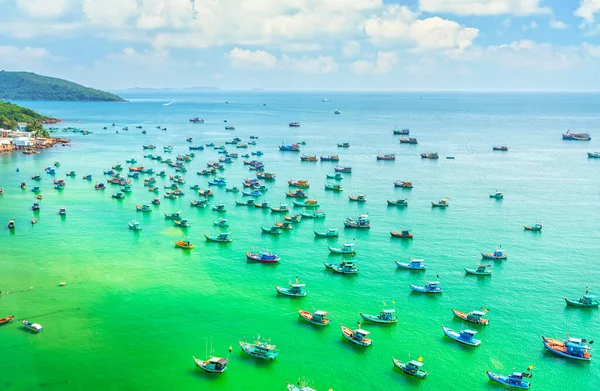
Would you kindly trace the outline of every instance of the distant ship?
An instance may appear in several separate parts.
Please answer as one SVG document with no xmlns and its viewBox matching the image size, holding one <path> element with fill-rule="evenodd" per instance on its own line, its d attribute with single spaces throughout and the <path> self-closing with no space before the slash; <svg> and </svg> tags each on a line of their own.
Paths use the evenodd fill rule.
<svg viewBox="0 0 600 391">
<path fill-rule="evenodd" d="M 171 101 L 168 102 L 163 104 L 163 106 L 169 106 L 175 102 L 171 100 Z"/>
<path fill-rule="evenodd" d="M 324 102 L 331 102 L 331 100 L 326 98 L 325 98 L 320 101 Z"/>
</svg>

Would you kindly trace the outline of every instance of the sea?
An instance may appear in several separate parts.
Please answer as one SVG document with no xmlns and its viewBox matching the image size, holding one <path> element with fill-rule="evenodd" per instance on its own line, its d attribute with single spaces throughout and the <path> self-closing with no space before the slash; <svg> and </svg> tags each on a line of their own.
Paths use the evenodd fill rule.
<svg viewBox="0 0 600 391">
<path fill-rule="evenodd" d="M 56 135 L 71 138 L 71 144 L 41 151 L 40 155 L 0 154 L 0 287 L 0 317 L 15 315 L 14 322 L 0 327 L 0 390 L 286 390 L 286 382 L 305 384 L 317 390 L 500 390 L 486 375 L 486 370 L 505 375 L 531 368 L 531 385 L 536 390 L 600 390 L 600 368 L 596 360 L 585 362 L 560 357 L 544 350 L 541 337 L 600 339 L 599 310 L 566 307 L 564 297 L 578 299 L 588 290 L 600 295 L 600 228 L 600 159 L 589 159 L 586 152 L 599 151 L 600 93 L 371 92 L 177 91 L 122 91 L 127 103 L 13 102 L 63 120 Z M 216 186 L 208 208 L 191 208 L 190 200 L 201 198 L 190 186 L 208 189 L 207 177 L 196 174 L 222 155 L 209 146 L 186 164 L 184 197 L 165 199 L 149 213 L 137 212 L 135 206 L 157 197 L 135 178 L 123 201 L 111 197 L 120 187 L 108 183 L 105 191 L 94 191 L 94 183 L 107 180 L 103 173 L 114 165 L 135 158 L 136 165 L 168 171 L 157 183 L 168 186 L 175 169 L 143 156 L 150 153 L 170 159 L 189 152 L 189 145 L 222 144 L 238 136 L 245 143 L 253 134 L 258 144 L 245 149 L 227 145 L 229 151 L 241 154 L 262 151 L 264 156 L 236 159 L 220 173 L 231 187 L 256 176 L 242 160 L 259 159 L 277 178 L 257 201 L 288 205 L 294 214 L 300 212 L 285 195 L 289 179 L 309 180 L 308 196 L 318 200 L 326 219 L 306 219 L 278 236 L 261 233 L 283 217 L 271 210 L 238 206 L 233 202 L 249 198 Z M 359 275 L 333 274 L 323 263 L 342 261 L 327 248 L 354 243 Z M 343 192 L 325 191 L 326 174 L 333 173 L 336 162 L 301 162 L 300 155 L 339 155 L 339 164 L 353 167 L 341 182 Z M 261 361 L 242 352 L 237 342 L 260 340 L 276 345 L 280 355 L 273 361 Z M 444 336 L 441 326 L 477 331 L 480 347 L 464 346 Z M 196 367 L 192 357 L 205 359 L 212 355 L 229 359 L 225 374 L 208 374 Z M 429 376 L 421 381 L 394 368 L 392 359 L 421 361 Z M 345 341 L 339 326 L 360 327 L 374 340 L 369 348 Z M 329 311 L 331 325 L 319 328 L 299 318 L 297 309 Z M 376 314 L 383 309 L 395 309 L 399 322 L 387 326 L 363 321 L 359 313 Z M 474 325 L 453 317 L 452 309 L 485 311 L 490 326 Z M 306 285 L 307 297 L 293 298 L 278 295 L 274 286 L 287 286 L 297 278 Z M 248 263 L 245 252 L 268 249 L 282 258 L 278 264 Z M 420 285 L 438 280 L 443 294 L 412 294 L 408 284 Z M 344 229 L 344 220 L 368 213 L 371 229 Z M 399 270 L 394 261 L 407 262 L 411 259 L 424 259 L 427 271 Z M 561 136 L 566 131 L 590 131 L 593 141 L 564 141 Z M 409 128 L 418 145 L 400 144 L 392 129 Z M 232 244 L 206 243 L 204 235 L 231 232 Z M 485 278 L 464 273 L 481 263 L 490 264 L 494 274 Z M 509 256 L 504 261 L 482 261 L 480 254 L 502 248 Z M 163 215 L 178 211 L 192 223 L 182 230 Z M 34 335 L 21 325 L 23 319 L 43 325 L 43 331 Z M 40 212 L 31 212 L 35 185 L 41 188 Z M 391 238 L 390 231 L 411 229 L 413 240 Z M 313 233 L 338 228 L 339 238 L 319 239 Z M 302 142 L 301 152 L 281 152 L 277 146 Z M 176 248 L 174 242 L 185 238 L 195 244 L 193 251 Z M 413 189 L 394 188 L 395 180 L 412 181 Z M 407 207 L 387 206 L 387 200 L 408 199 Z M 396 161 L 376 161 L 377 154 L 396 154 Z M 66 179 L 64 191 L 53 189 L 53 179 Z M 350 202 L 348 196 L 366 194 L 366 203 Z M 132 219 L 140 222 L 143 230 L 135 232 L 127 227 Z M 542 232 L 525 231 L 524 225 L 543 224 Z M 61 131 L 67 127 L 89 130 L 89 135 Z M 420 153 L 438 152 L 438 160 L 422 159 Z M 448 208 L 431 207 L 443 197 L 449 200 Z M 228 229 L 213 225 L 220 217 L 229 220 Z M 227 205 L 225 214 L 211 210 L 218 202 Z M 508 152 L 492 151 L 494 145 L 508 145 Z M 17 229 L 9 232 L 6 223 L 14 217 Z M 44 172 L 59 161 L 54 177 Z M 497 190 L 505 194 L 502 200 L 490 198 Z M 189 122 L 192 117 L 204 118 L 202 125 Z M 145 144 L 156 144 L 157 150 L 142 150 Z M 58 216 L 58 207 L 66 207 L 67 216 Z M 348 141 L 349 149 L 336 146 Z M 173 153 L 162 151 L 173 144 Z M 30 177 L 40 173 L 39 183 Z"/>
</svg>

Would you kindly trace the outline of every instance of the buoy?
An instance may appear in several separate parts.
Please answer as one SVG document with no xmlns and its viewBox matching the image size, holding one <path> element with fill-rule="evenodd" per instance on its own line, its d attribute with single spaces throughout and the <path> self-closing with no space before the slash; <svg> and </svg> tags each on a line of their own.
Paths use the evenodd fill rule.
<svg viewBox="0 0 600 391">
<path fill-rule="evenodd" d="M 66 282 L 62 282 L 59 284 L 61 287 L 66 285 Z"/>
</svg>

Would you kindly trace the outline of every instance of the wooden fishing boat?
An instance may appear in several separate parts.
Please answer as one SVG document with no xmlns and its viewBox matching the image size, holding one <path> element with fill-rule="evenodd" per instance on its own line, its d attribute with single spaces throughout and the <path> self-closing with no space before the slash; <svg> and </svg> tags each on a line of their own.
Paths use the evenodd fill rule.
<svg viewBox="0 0 600 391">
<path fill-rule="evenodd" d="M 299 283 L 298 279 L 296 279 L 296 283 L 290 283 L 290 287 L 288 288 L 277 286 L 275 286 L 277 293 L 282 295 L 296 297 L 303 297 L 307 295 L 307 291 L 304 289 L 305 285 L 306 284 Z"/>
<path fill-rule="evenodd" d="M 62 207 L 60 207 L 58 211 L 58 214 L 62 216 L 65 216 L 66 214 L 66 208 Z"/>
<path fill-rule="evenodd" d="M 217 212 L 221 213 L 226 212 L 226 209 L 225 204 L 221 203 L 220 204 L 214 205 L 212 209 Z"/>
<path fill-rule="evenodd" d="M 484 318 L 485 312 L 481 311 L 472 311 L 468 313 L 464 313 L 454 309 L 452 309 L 454 316 L 467 322 L 476 324 L 485 325 L 485 326 L 489 325 L 489 320 Z"/>
<path fill-rule="evenodd" d="M 320 156 L 320 160 L 323 161 L 339 161 L 339 156 L 337 155 L 329 155 L 327 156 Z"/>
<path fill-rule="evenodd" d="M 34 332 L 38 333 L 42 331 L 43 329 L 43 328 L 40 324 L 36 323 L 32 323 L 26 320 L 22 320 L 22 325 L 23 323 L 24 327 Z"/>
<path fill-rule="evenodd" d="M 283 230 L 289 230 L 293 229 L 293 227 L 292 223 L 288 221 L 283 221 L 285 222 L 275 222 L 274 225 L 275 226 Z"/>
<path fill-rule="evenodd" d="M 222 178 L 216 178 L 211 181 L 207 181 L 210 186 L 226 186 L 227 182 Z"/>
<path fill-rule="evenodd" d="M 367 199 L 366 195 L 362 194 L 358 194 L 360 195 L 352 196 L 348 196 L 350 201 L 361 202 L 366 202 L 367 200 Z"/>
<path fill-rule="evenodd" d="M 297 223 L 301 222 L 302 216 L 301 214 L 293 214 L 295 215 L 288 216 L 284 216 L 284 220 L 293 223 Z"/>
<path fill-rule="evenodd" d="M 272 207 L 270 208 L 273 213 L 286 213 L 290 210 L 289 209 L 287 204 L 280 204 L 280 206 L 278 207 Z"/>
<path fill-rule="evenodd" d="M 339 248 L 335 248 L 328 246 L 330 253 L 335 254 L 348 254 L 352 255 L 356 254 L 356 250 L 353 243 L 346 243 L 348 244 L 343 244 L 343 246 Z"/>
<path fill-rule="evenodd" d="M 225 243 L 232 242 L 233 240 L 230 234 L 231 233 L 224 233 L 222 232 L 217 235 L 213 236 L 206 234 L 205 235 L 206 240 L 212 242 L 218 242 Z"/>
<path fill-rule="evenodd" d="M 443 331 L 445 335 L 457 342 L 467 345 L 475 347 L 480 345 L 481 341 L 473 337 L 478 333 L 475 331 L 466 329 L 459 332 L 457 332 L 449 328 L 442 326 Z"/>
<path fill-rule="evenodd" d="M 383 155 L 377 155 L 376 159 L 379 161 L 381 160 L 386 161 L 392 161 L 396 159 L 396 158 L 395 154 L 387 154 Z"/>
<path fill-rule="evenodd" d="M 41 180 L 41 176 L 39 175 L 35 175 L 31 176 L 31 179 L 34 180 L 38 181 Z"/>
<path fill-rule="evenodd" d="M 411 376 L 417 377 L 417 378 L 421 379 L 425 378 L 428 374 L 426 371 L 420 370 L 423 364 L 419 361 L 413 360 L 406 362 L 402 362 L 394 358 L 392 358 L 394 365 L 405 373 Z"/>
<path fill-rule="evenodd" d="M 591 138 L 590 134 L 586 132 L 582 133 L 572 133 L 568 130 L 566 133 L 562 134 L 563 141 L 564 140 L 572 140 L 583 141 L 587 141 L 591 140 Z"/>
<path fill-rule="evenodd" d="M 398 268 L 408 269 L 413 270 L 426 270 L 426 265 L 424 264 L 424 260 L 420 259 L 410 259 L 408 263 L 403 263 L 396 260 L 394 261 L 396 264 Z"/>
<path fill-rule="evenodd" d="M 391 231 L 390 233 L 392 237 L 407 239 L 412 239 L 414 236 L 414 234 L 408 230 L 401 229 L 400 231 Z"/>
<path fill-rule="evenodd" d="M 434 152 L 432 153 L 423 153 L 421 154 L 421 158 L 432 159 L 438 159 L 439 157 L 438 153 Z"/>
<path fill-rule="evenodd" d="M 70 177 L 74 177 L 76 176 L 76 172 L 74 171 L 70 171 L 65 174 L 65 175 Z"/>
<path fill-rule="evenodd" d="M 399 138 L 399 142 L 402 144 L 418 144 L 418 142 L 417 138 L 411 137 L 402 137 L 404 138 Z"/>
<path fill-rule="evenodd" d="M 14 318 L 14 316 L 7 316 L 9 317 L 0 318 L 0 325 L 6 324 L 13 320 Z"/>
<path fill-rule="evenodd" d="M 341 148 L 348 148 L 350 147 L 350 143 L 346 142 L 342 142 L 344 143 L 338 143 L 337 146 Z"/>
<path fill-rule="evenodd" d="M 365 320 L 376 323 L 387 324 L 397 323 L 398 317 L 394 315 L 396 309 L 383 309 L 379 314 L 373 315 L 360 312 L 361 317 Z"/>
<path fill-rule="evenodd" d="M 401 199 L 393 200 L 387 200 L 387 205 L 390 206 L 402 206 L 400 207 L 408 206 L 408 202 L 407 199 L 403 198 L 399 198 Z"/>
<path fill-rule="evenodd" d="M 339 230 L 334 228 L 330 228 L 326 230 L 328 231 L 323 232 L 319 232 L 315 231 L 314 232 L 316 238 L 330 238 L 337 237 L 339 236 L 338 231 Z"/>
<path fill-rule="evenodd" d="M 192 249 L 196 246 L 194 244 L 187 240 L 184 240 L 180 241 L 175 241 L 176 248 L 177 247 L 184 249 Z"/>
<path fill-rule="evenodd" d="M 333 173 L 335 174 L 326 174 L 326 178 L 329 179 L 339 180 L 343 180 L 344 178 L 342 174 L 338 172 Z"/>
<path fill-rule="evenodd" d="M 280 261 L 280 257 L 279 257 L 275 254 L 268 251 L 253 252 L 249 251 L 247 252 L 246 253 L 246 257 L 248 261 L 252 261 L 266 263 L 275 263 Z"/>
<path fill-rule="evenodd" d="M 463 268 L 467 274 L 477 275 L 488 276 L 492 274 L 492 270 L 486 269 L 492 265 L 478 265 L 476 269 L 467 268 Z"/>
<path fill-rule="evenodd" d="M 117 193 L 110 195 L 113 197 L 111 198 L 120 199 L 124 199 L 125 197 L 124 193 L 122 192 L 117 192 Z"/>
<path fill-rule="evenodd" d="M 235 201 L 236 205 L 241 206 L 254 206 L 255 204 L 254 199 L 249 199 L 244 202 L 240 201 Z"/>
<path fill-rule="evenodd" d="M 155 205 L 160 205 L 160 200 L 159 198 L 155 198 L 150 202 Z"/>
<path fill-rule="evenodd" d="M 528 231 L 533 231 L 540 232 L 542 229 L 542 225 L 537 223 L 531 226 L 524 226 L 524 229 Z"/>
<path fill-rule="evenodd" d="M 437 202 L 432 202 L 432 207 L 434 207 L 445 208 L 449 206 L 449 203 L 447 199 L 442 199 Z"/>
<path fill-rule="evenodd" d="M 262 232 L 268 234 L 274 235 L 278 235 L 282 233 L 282 231 L 279 227 L 275 226 L 269 228 L 261 227 Z"/>
<path fill-rule="evenodd" d="M 134 220 L 128 223 L 129 228 L 134 231 L 138 231 L 142 229 L 141 224 L 138 222 Z"/>
<path fill-rule="evenodd" d="M 592 357 L 589 351 L 590 347 L 585 339 L 574 338 L 568 337 L 565 341 L 561 340 L 549 338 L 542 336 L 544 347 L 549 351 L 557 355 L 568 358 L 585 361 L 591 361 Z M 591 344 L 594 341 L 590 341 Z"/>
<path fill-rule="evenodd" d="M 210 197 L 214 196 L 214 194 L 211 189 L 208 189 L 204 190 L 198 190 L 198 194 L 205 197 Z"/>
<path fill-rule="evenodd" d="M 334 171 L 344 173 L 352 173 L 352 167 L 350 166 L 336 166 L 335 168 L 334 166 Z"/>
<path fill-rule="evenodd" d="M 439 282 L 429 282 L 424 286 L 419 286 L 417 285 L 409 284 L 409 286 L 413 292 L 424 293 L 442 293 L 442 289 L 439 285 Z"/>
<path fill-rule="evenodd" d="M 233 186 L 229 188 L 224 189 L 227 191 L 225 192 L 239 192 L 240 190 L 238 186 Z"/>
<path fill-rule="evenodd" d="M 104 184 L 104 183 L 101 182 L 94 185 L 95 190 L 104 190 L 106 188 Z"/>
<path fill-rule="evenodd" d="M 373 340 L 366 337 L 371 333 L 366 331 L 359 328 L 354 330 L 351 329 L 340 324 L 341 327 L 342 335 L 349 341 L 362 346 L 370 346 Z"/>
<path fill-rule="evenodd" d="M 501 249 L 497 249 L 492 253 L 481 253 L 482 259 L 487 259 L 502 260 L 507 259 L 507 255 L 505 251 Z"/>
<path fill-rule="evenodd" d="M 343 187 L 340 185 L 336 184 L 326 183 L 325 186 L 325 190 L 329 190 L 339 192 L 343 191 Z"/>
<path fill-rule="evenodd" d="M 336 273 L 343 274 L 358 274 L 359 270 L 359 269 L 353 262 L 349 261 L 344 261 L 338 264 L 328 263 L 324 263 L 324 264 L 326 268 L 331 270 Z"/>
<path fill-rule="evenodd" d="M 571 299 L 565 298 L 565 303 L 566 301 L 567 306 L 570 306 L 582 308 L 598 308 L 600 302 L 596 298 L 596 296 L 589 294 L 586 290 L 586 292 L 581 298 L 577 299 Z"/>
<path fill-rule="evenodd" d="M 254 206 L 257 208 L 265 209 L 269 209 L 270 208 L 270 204 L 268 202 L 264 201 L 263 202 L 257 203 L 255 202 Z"/>
<path fill-rule="evenodd" d="M 283 152 L 284 151 L 299 152 L 300 150 L 300 146 L 299 144 L 285 145 L 283 144 L 279 146 L 279 150 Z"/>
<path fill-rule="evenodd" d="M 268 344 L 257 339 L 254 343 L 250 343 L 243 341 L 238 341 L 241 348 L 244 352 L 256 358 L 273 361 L 279 353 L 275 350 L 277 346 Z"/>
<path fill-rule="evenodd" d="M 393 134 L 396 135 L 408 135 L 410 134 L 410 130 L 407 128 L 400 129 L 396 128 L 394 129 L 393 130 Z"/>
<path fill-rule="evenodd" d="M 508 151 L 508 146 L 504 146 L 496 145 L 497 146 L 493 146 L 493 151 Z"/>
<path fill-rule="evenodd" d="M 349 217 L 348 217 L 344 223 L 344 224 L 346 228 L 365 229 L 369 229 L 370 227 L 370 222 L 367 214 L 362 214 L 355 220 Z"/>
<path fill-rule="evenodd" d="M 492 194 L 489 194 L 490 199 L 491 198 L 498 199 L 503 199 L 504 196 L 502 192 L 498 192 L 498 191 Z"/>
<path fill-rule="evenodd" d="M 307 180 L 290 180 L 292 179 L 288 180 L 288 183 L 290 187 L 305 188 L 309 188 L 310 186 Z"/>
<path fill-rule="evenodd" d="M 179 220 L 174 220 L 174 224 L 179 227 L 182 228 L 187 228 L 191 225 L 187 219 L 183 219 Z"/>
<path fill-rule="evenodd" d="M 286 192 L 286 196 L 288 197 L 299 198 L 306 198 L 308 197 L 304 191 L 300 189 L 298 189 L 293 193 L 289 191 Z"/>
<path fill-rule="evenodd" d="M 33 204 L 31 208 L 32 211 L 39 211 L 40 209 L 40 204 L 37 202 L 33 203 Z"/>
<path fill-rule="evenodd" d="M 190 200 L 190 202 L 191 206 L 196 207 L 206 207 L 209 203 L 207 199 L 201 199 L 197 200 Z"/>
<path fill-rule="evenodd" d="M 507 376 L 505 376 L 493 373 L 486 369 L 486 373 L 489 379 L 505 386 L 513 388 L 526 389 L 530 388 L 530 383 L 523 380 L 523 378 L 530 378 L 532 374 L 520 372 L 513 372 Z"/>
<path fill-rule="evenodd" d="M 397 187 L 411 189 L 414 187 L 411 181 L 404 181 L 398 180 L 394 182 L 394 186 Z"/>
<path fill-rule="evenodd" d="M 313 218 L 315 219 L 324 218 L 327 216 L 326 215 L 323 210 L 313 210 L 315 211 L 307 212 L 301 212 L 301 216 L 307 218 Z"/>
<path fill-rule="evenodd" d="M 164 213 L 165 219 L 174 220 L 180 220 L 181 218 L 181 212 L 173 212 L 169 214 L 168 215 L 165 211 Z"/>
<path fill-rule="evenodd" d="M 303 319 L 313 324 L 321 326 L 325 326 L 329 325 L 331 320 L 326 317 L 329 313 L 325 311 L 318 310 L 311 313 L 311 312 L 298 309 L 298 313 L 301 319 Z"/>
<path fill-rule="evenodd" d="M 301 155 L 300 157 L 301 161 L 310 162 L 317 162 L 318 160 L 319 159 L 315 156 L 317 155 Z"/>
<path fill-rule="evenodd" d="M 136 205 L 136 209 L 137 211 L 146 212 L 151 212 L 152 210 L 150 205 L 146 204 L 142 205 Z"/>
<path fill-rule="evenodd" d="M 292 202 L 294 206 L 310 208 L 315 208 L 319 207 L 318 201 L 314 199 L 310 200 L 300 201 L 297 201 L 293 200 Z"/>
<path fill-rule="evenodd" d="M 589 152 L 587 153 L 588 157 L 589 158 L 600 158 L 600 152 Z"/>
<path fill-rule="evenodd" d="M 194 357 L 192 358 L 196 364 L 196 366 L 202 369 L 207 372 L 212 373 L 223 373 L 227 368 L 228 360 L 223 358 L 217 357 L 209 357 L 209 359 L 205 361 L 202 361 Z"/>
<path fill-rule="evenodd" d="M 7 228 L 10 230 L 14 230 L 16 225 L 15 226 L 15 221 L 13 220 L 9 220 L 7 224 Z"/>
</svg>

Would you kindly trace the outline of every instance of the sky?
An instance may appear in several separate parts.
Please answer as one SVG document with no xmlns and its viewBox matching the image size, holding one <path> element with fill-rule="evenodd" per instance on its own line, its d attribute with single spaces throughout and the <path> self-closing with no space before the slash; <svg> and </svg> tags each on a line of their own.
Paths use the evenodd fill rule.
<svg viewBox="0 0 600 391">
<path fill-rule="evenodd" d="M 0 69 L 29 71 L 70 80 L 100 89 L 117 90 L 134 87 L 173 88 L 212 86 L 227 89 L 263 88 L 268 89 L 373 90 L 600 90 L 600 0 L 0 0 Z"/>
</svg>

